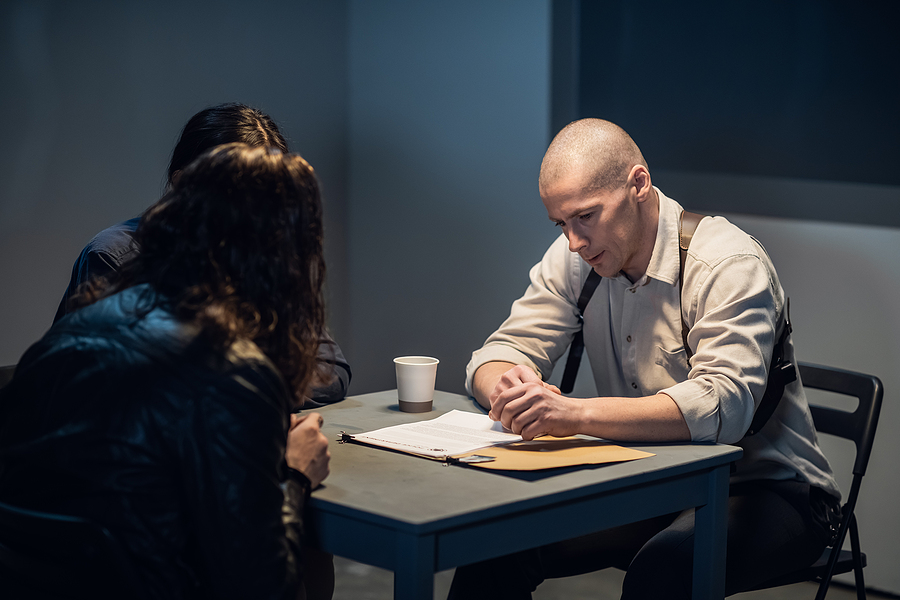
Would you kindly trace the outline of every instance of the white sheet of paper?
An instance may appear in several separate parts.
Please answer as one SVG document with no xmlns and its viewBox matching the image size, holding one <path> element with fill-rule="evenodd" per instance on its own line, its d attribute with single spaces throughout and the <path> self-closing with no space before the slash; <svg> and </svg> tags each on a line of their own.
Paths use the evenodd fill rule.
<svg viewBox="0 0 900 600">
<path fill-rule="evenodd" d="M 382 447 L 439 458 L 454 455 L 504 443 L 522 441 L 522 437 L 504 429 L 501 423 L 493 421 L 486 415 L 455 410 L 431 420 L 393 426 L 361 434 L 352 435 L 353 439 Z"/>
</svg>

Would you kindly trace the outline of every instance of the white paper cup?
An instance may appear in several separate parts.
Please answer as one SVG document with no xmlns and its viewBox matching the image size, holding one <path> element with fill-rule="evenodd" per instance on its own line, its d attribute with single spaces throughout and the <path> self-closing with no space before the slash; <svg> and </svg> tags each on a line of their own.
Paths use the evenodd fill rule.
<svg viewBox="0 0 900 600">
<path fill-rule="evenodd" d="M 433 398 L 438 359 L 424 356 L 407 356 L 394 358 L 397 383 L 399 405 L 400 411 L 415 413 L 432 411 Z"/>
</svg>

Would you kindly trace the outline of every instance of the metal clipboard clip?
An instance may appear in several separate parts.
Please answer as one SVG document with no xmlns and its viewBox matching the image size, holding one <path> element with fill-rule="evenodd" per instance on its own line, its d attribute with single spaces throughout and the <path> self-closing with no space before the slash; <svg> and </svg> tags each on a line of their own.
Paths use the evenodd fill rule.
<svg viewBox="0 0 900 600">
<path fill-rule="evenodd" d="M 475 454 L 458 458 L 448 456 L 444 462 L 444 466 L 448 466 L 452 464 L 458 465 L 461 464 L 465 465 L 468 464 L 478 464 L 496 461 L 495 457 Z"/>
</svg>

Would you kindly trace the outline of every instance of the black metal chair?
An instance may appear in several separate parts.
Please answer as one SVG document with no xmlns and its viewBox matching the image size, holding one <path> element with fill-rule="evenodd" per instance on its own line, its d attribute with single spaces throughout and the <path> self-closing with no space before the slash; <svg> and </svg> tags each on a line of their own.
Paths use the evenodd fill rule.
<svg viewBox="0 0 900 600">
<path fill-rule="evenodd" d="M 833 575 L 854 571 L 858 600 L 866 600 L 863 569 L 866 565 L 866 555 L 860 551 L 859 538 L 855 510 L 862 480 L 868 465 L 882 403 L 883 385 L 877 377 L 840 369 L 804 363 L 799 363 L 800 377 L 805 388 L 816 389 L 858 398 L 858 405 L 853 412 L 820 406 L 810 405 L 816 431 L 855 441 L 856 449 L 852 483 L 842 508 L 842 519 L 834 547 L 826 549 L 818 561 L 809 567 L 766 582 L 752 589 L 765 589 L 807 581 L 820 582 L 815 600 L 824 600 Z M 850 538 L 850 550 L 842 550 L 848 531 Z"/>
<path fill-rule="evenodd" d="M 58 599 L 93 598 L 97 599 L 142 598 L 144 595 L 135 571 L 121 547 L 109 532 L 102 526 L 81 518 L 38 512 L 0 503 L 0 594 L 4 598 L 51 598 Z"/>
</svg>

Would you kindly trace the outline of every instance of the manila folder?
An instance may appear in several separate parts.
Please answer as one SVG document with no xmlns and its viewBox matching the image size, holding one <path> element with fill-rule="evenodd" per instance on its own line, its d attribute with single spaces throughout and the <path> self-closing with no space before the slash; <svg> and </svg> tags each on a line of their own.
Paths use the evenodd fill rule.
<svg viewBox="0 0 900 600">
<path fill-rule="evenodd" d="M 627 448 L 599 439 L 576 437 L 557 438 L 547 436 L 528 441 L 520 441 L 481 449 L 454 456 L 455 461 L 486 469 L 528 471 L 566 467 L 629 461 L 652 456 L 654 454 L 635 449 Z M 476 457 L 490 457 L 493 461 L 486 458 L 480 460 Z"/>
</svg>

